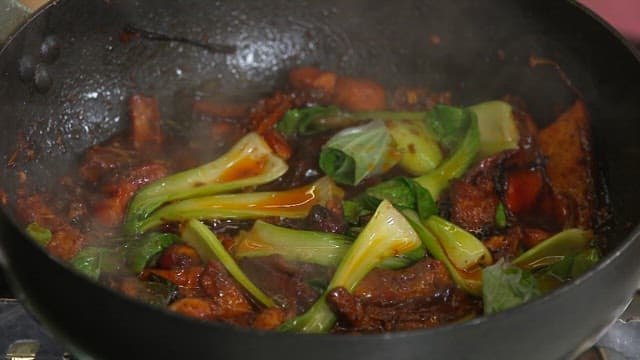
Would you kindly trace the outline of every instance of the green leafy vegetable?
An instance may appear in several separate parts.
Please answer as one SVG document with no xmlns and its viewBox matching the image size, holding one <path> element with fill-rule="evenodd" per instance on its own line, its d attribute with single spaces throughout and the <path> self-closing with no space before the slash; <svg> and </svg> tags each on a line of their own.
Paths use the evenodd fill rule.
<svg viewBox="0 0 640 360">
<path fill-rule="evenodd" d="M 112 273 L 118 271 L 121 263 L 122 256 L 121 254 L 122 248 L 116 249 L 110 249 L 102 247 L 85 247 L 78 252 L 70 261 L 71 266 L 77 271 L 85 275 L 94 280 L 98 280 L 102 273 Z"/>
<path fill-rule="evenodd" d="M 254 257 L 274 255 L 282 255 L 286 260 L 310 263 L 333 267 L 337 266 L 353 243 L 354 239 L 350 237 L 338 234 L 303 230 L 297 230 L 274 225 L 258 220 L 250 231 L 240 234 L 236 239 L 236 244 L 234 248 L 234 255 L 239 258 L 246 257 Z M 426 250 L 423 246 L 413 251 L 388 258 L 381 262 L 380 267 L 391 269 L 403 268 L 416 262 L 424 257 Z"/>
<path fill-rule="evenodd" d="M 425 226 L 416 212 L 405 208 L 402 212 L 405 217 L 419 236 L 427 251 L 436 259 L 440 261 L 444 264 L 454 281 L 459 287 L 473 295 L 480 295 L 482 291 L 482 281 L 480 277 L 481 272 L 478 270 L 467 272 L 456 267 L 448 257 L 440 242 L 432 232 Z"/>
<path fill-rule="evenodd" d="M 31 223 L 25 229 L 28 236 L 29 236 L 40 245 L 45 246 L 51 241 L 52 236 L 52 232 L 47 228 L 43 227 L 36 223 Z"/>
<path fill-rule="evenodd" d="M 448 149 L 454 149 L 463 137 L 470 123 L 471 113 L 463 108 L 454 107 L 445 105 L 436 105 L 433 109 L 426 114 L 426 125 L 444 147 Z"/>
<path fill-rule="evenodd" d="M 334 106 L 327 107 L 317 106 L 312 107 L 288 110 L 275 126 L 284 135 L 288 137 L 299 135 L 304 136 L 310 135 L 324 131 L 331 128 L 335 128 L 334 122 L 338 122 L 343 127 L 347 127 L 346 121 L 347 115 L 338 108 Z"/>
<path fill-rule="evenodd" d="M 572 228 L 563 231 L 541 242 L 514 259 L 512 263 L 517 266 L 528 269 L 535 269 L 553 264 L 561 260 L 566 256 L 574 255 L 588 248 L 591 242 L 593 237 L 591 232 L 582 229 Z"/>
<path fill-rule="evenodd" d="M 143 232 L 167 222 L 181 222 L 193 219 L 214 219 L 221 218 L 254 219 L 263 217 L 280 216 L 292 218 L 301 218 L 306 216 L 314 205 L 324 205 L 329 201 L 342 199 L 343 192 L 331 179 L 324 177 L 310 185 L 304 186 L 295 189 L 277 192 L 260 192 L 214 195 L 179 201 L 165 206 L 155 212 L 146 220 L 140 223 L 139 231 Z"/>
<path fill-rule="evenodd" d="M 274 307 L 275 305 L 271 299 L 266 295 L 247 277 L 211 230 L 204 224 L 197 220 L 189 220 L 183 228 L 182 238 L 185 242 L 195 248 L 203 260 L 207 261 L 216 260 L 220 261 L 235 280 L 247 290 L 254 298 L 267 307 Z"/>
<path fill-rule="evenodd" d="M 420 239 L 416 233 L 400 212 L 396 210 L 390 202 L 382 201 L 370 221 L 356 239 L 339 265 L 325 292 L 307 312 L 287 322 L 280 327 L 280 331 L 291 331 L 309 333 L 320 333 L 328 331 L 336 321 L 336 317 L 327 304 L 325 299 L 328 292 L 337 287 L 343 287 L 351 293 L 360 280 L 372 269 L 385 259 L 396 254 L 412 251 L 420 247 L 421 243 Z"/>
<path fill-rule="evenodd" d="M 326 143 L 321 151 L 319 163 L 321 169 L 336 182 L 349 185 L 357 185 L 365 178 L 381 174 L 385 172 L 396 164 L 400 159 L 401 155 L 396 149 L 392 138 L 388 130 L 382 121 L 373 121 L 364 125 L 345 129 L 336 134 Z"/>
<path fill-rule="evenodd" d="M 364 193 L 353 199 L 343 202 L 345 217 L 350 223 L 356 223 L 359 217 L 368 214 L 373 213 L 382 200 L 388 200 L 395 206 L 399 208 L 406 208 L 416 210 L 423 220 L 437 213 L 437 207 L 429 192 L 412 179 L 404 177 L 396 177 L 366 189 Z"/>
<path fill-rule="evenodd" d="M 513 115 L 513 111 L 511 105 L 503 101 L 489 101 L 469 107 L 468 109 L 476 114 L 478 121 L 480 140 L 479 158 L 485 158 L 508 149 L 517 149 L 520 137 L 517 125 Z"/>
<path fill-rule="evenodd" d="M 491 254 L 484 244 L 474 236 L 458 226 L 439 217 L 440 216 L 433 215 L 424 222 L 425 225 L 437 239 L 445 252 L 447 256 L 455 267 L 461 270 L 469 270 L 480 265 L 488 265 L 493 262 Z"/>
<path fill-rule="evenodd" d="M 450 180 L 461 177 L 476 157 L 479 147 L 479 133 L 476 119 L 474 114 L 470 112 L 461 112 L 468 115 L 463 118 L 468 119 L 468 125 L 463 137 L 459 142 L 456 148 L 451 155 L 440 164 L 435 170 L 414 179 L 419 184 L 428 190 L 434 200 L 437 200 L 442 190 L 446 188 Z M 457 127 L 449 132 L 452 135 L 446 135 L 453 139 L 453 134 L 457 134 L 459 129 Z M 460 122 L 465 124 L 465 121 Z M 445 129 L 450 129 L 446 126 Z"/>
<path fill-rule="evenodd" d="M 396 148 L 402 155 L 399 166 L 414 176 L 422 175 L 432 170 L 438 166 L 442 160 L 443 156 L 438 144 L 429 134 L 422 119 L 416 120 L 400 119 L 402 120 L 388 121 L 385 123 L 390 133 L 396 144 Z"/>
<path fill-rule="evenodd" d="M 572 256 L 566 256 L 561 260 L 553 264 L 548 267 L 536 272 L 535 275 L 538 280 L 542 292 L 548 292 L 556 288 L 564 282 L 577 278 L 590 269 L 600 260 L 600 255 L 598 250 L 594 248 L 590 248 Z"/>
<path fill-rule="evenodd" d="M 388 257 L 381 261 L 376 267 L 387 269 L 395 270 L 405 268 L 416 263 L 425 257 L 427 253 L 426 248 L 423 244 L 414 250 Z"/>
<path fill-rule="evenodd" d="M 312 231 L 296 230 L 277 226 L 258 220 L 249 232 L 239 235 L 234 250 L 236 257 L 247 257 L 266 256 L 278 254 L 288 260 L 319 264 L 325 266 L 336 266 L 344 256 L 353 242 L 351 238 L 337 234 Z"/>
<path fill-rule="evenodd" d="M 537 282 L 533 275 L 528 271 L 511 265 L 501 260 L 494 265 L 484 268 L 482 273 L 483 283 L 482 292 L 485 314 L 491 314 L 511 308 L 526 302 L 540 295 Z"/>
<path fill-rule="evenodd" d="M 174 234 L 168 233 L 152 233 L 140 239 L 129 242 L 125 256 L 126 262 L 129 269 L 135 273 L 140 273 L 150 261 L 152 259 L 166 248 L 180 240 L 179 237 Z"/>
<path fill-rule="evenodd" d="M 570 278 L 574 279 L 580 276 L 585 273 L 592 268 L 599 262 L 601 257 L 599 252 L 596 248 L 592 248 L 584 251 L 576 255 L 574 258 L 570 274 Z"/>
<path fill-rule="evenodd" d="M 207 164 L 166 177 L 147 185 L 137 192 L 130 204 L 125 222 L 125 233 L 130 234 L 141 234 L 141 224 L 151 216 L 152 212 L 164 204 L 173 201 L 201 196 L 221 193 L 239 189 L 245 187 L 263 184 L 276 179 L 287 171 L 288 167 L 284 161 L 275 155 L 266 142 L 256 133 L 250 133 L 245 136 L 226 153 L 217 159 Z"/>
<path fill-rule="evenodd" d="M 497 207 L 496 210 L 495 218 L 496 224 L 498 228 L 505 228 L 507 225 L 507 219 L 506 210 L 502 202 L 500 202 Z"/>
</svg>

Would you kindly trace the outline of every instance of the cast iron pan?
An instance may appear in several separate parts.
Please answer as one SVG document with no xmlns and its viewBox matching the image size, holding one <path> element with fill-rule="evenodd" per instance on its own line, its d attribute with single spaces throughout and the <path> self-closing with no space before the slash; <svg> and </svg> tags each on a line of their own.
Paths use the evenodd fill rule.
<svg viewBox="0 0 640 360">
<path fill-rule="evenodd" d="M 19 170 L 44 187 L 52 189 L 53 179 L 73 165 L 82 150 L 127 126 L 125 99 L 136 92 L 159 96 L 164 116 L 180 121 L 179 95 L 196 90 L 219 96 L 255 99 L 283 85 L 287 68 L 310 63 L 342 73 L 376 79 L 386 85 L 426 85 L 436 90 L 452 89 L 456 104 L 469 104 L 510 94 L 523 96 L 536 119 L 543 124 L 576 97 L 552 68 L 532 68 L 527 65 L 530 54 L 555 59 L 584 98 L 591 113 L 596 150 L 615 215 L 608 255 L 596 268 L 572 284 L 524 306 L 492 316 L 431 330 L 360 336 L 311 336 L 242 330 L 223 325 L 203 323 L 143 305 L 90 282 L 46 254 L 11 225 L 2 230 L 2 261 L 15 291 L 28 309 L 78 357 L 163 359 L 194 358 L 414 359 L 419 358 L 473 359 L 547 359 L 569 357 L 590 344 L 600 332 L 620 314 L 639 282 L 640 233 L 633 229 L 640 213 L 640 194 L 637 183 L 640 178 L 640 104 L 637 88 L 640 81 L 639 60 L 615 33 L 573 2 L 513 0 L 403 1 L 326 0 L 314 2 L 279 0 L 264 2 L 242 1 L 190 1 L 60 0 L 41 11 L 11 39 L 0 55 L 0 110 L 2 127 L 0 187 L 7 192 L 11 204 Z M 185 43 L 142 40 L 122 43 L 119 36 L 126 25 L 205 42 L 236 45 L 236 53 L 225 55 Z M 14 166 L 5 166 L 22 138 L 34 149 L 34 159 L 19 155 Z M 7 217 L 13 221 L 12 206 L 2 207 Z M 441 39 L 438 45 L 431 40 L 435 34 Z"/>
</svg>

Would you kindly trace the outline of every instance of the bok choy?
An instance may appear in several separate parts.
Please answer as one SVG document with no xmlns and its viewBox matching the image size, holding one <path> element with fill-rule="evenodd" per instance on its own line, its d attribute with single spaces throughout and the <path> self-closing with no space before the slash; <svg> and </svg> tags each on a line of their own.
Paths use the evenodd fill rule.
<svg viewBox="0 0 640 360">
<path fill-rule="evenodd" d="M 378 208 L 369 222 L 353 243 L 340 263 L 326 290 L 322 295 L 307 312 L 281 325 L 280 330 L 287 331 L 309 333 L 320 333 L 327 332 L 335 323 L 336 317 L 326 302 L 327 293 L 338 287 L 344 287 L 347 291 L 352 292 L 363 277 L 383 260 L 397 254 L 410 252 L 420 247 L 421 243 L 418 235 L 400 212 L 394 208 L 392 204 L 386 200 L 381 202 Z"/>
<path fill-rule="evenodd" d="M 221 243 L 216 236 L 206 225 L 196 219 L 186 222 L 182 229 L 182 240 L 197 250 L 201 258 L 206 261 L 219 260 L 235 280 L 249 292 L 254 298 L 267 307 L 275 307 L 274 302 L 266 295 L 247 277 Z"/>
<path fill-rule="evenodd" d="M 226 194 L 200 197 L 176 202 L 165 206 L 156 211 L 147 219 L 141 222 L 138 228 L 141 233 L 167 222 L 180 222 L 192 219 L 214 219 L 221 218 L 254 219 L 263 217 L 280 216 L 294 218 L 301 218 L 306 216 L 314 205 L 324 205 L 329 201 L 342 199 L 343 192 L 331 179 L 324 177 L 314 183 L 291 190 L 281 191 Z"/>
<path fill-rule="evenodd" d="M 480 145 L 479 131 L 475 114 L 467 111 L 461 121 L 466 122 L 466 126 L 461 125 L 465 131 L 464 135 L 451 155 L 442 162 L 437 168 L 430 172 L 414 179 L 419 184 L 428 190 L 434 200 L 438 199 L 441 191 L 447 187 L 450 180 L 461 177 L 477 156 Z M 445 130 L 454 133 L 460 131 L 456 128 L 442 130 L 444 135 Z"/>
<path fill-rule="evenodd" d="M 324 146 L 320 154 L 319 165 L 324 172 L 338 183 L 350 185 L 356 185 L 368 177 L 381 174 L 397 164 L 401 157 L 388 130 L 382 121 L 373 121 L 364 125 L 345 129 L 333 136 Z"/>
<path fill-rule="evenodd" d="M 127 216 L 125 220 L 125 231 L 129 234 L 141 234 L 141 226 L 149 218 L 153 212 L 164 204 L 173 201 L 226 192 L 249 186 L 254 186 L 266 183 L 276 179 L 287 171 L 288 167 L 282 159 L 275 155 L 267 143 L 256 133 L 249 133 L 241 139 L 229 150 L 219 158 L 204 165 L 165 177 L 147 185 L 138 191 L 129 205 Z"/>
<path fill-rule="evenodd" d="M 430 255 L 444 264 L 454 281 L 459 287 L 473 295 L 480 295 L 482 292 L 482 284 L 481 271 L 477 269 L 472 269 L 472 271 L 466 271 L 457 267 L 450 259 L 447 253 L 438 238 L 425 226 L 416 212 L 408 209 L 401 211 L 408 221 L 419 236 Z M 481 259 L 479 258 L 474 256 L 474 258 Z"/>
<path fill-rule="evenodd" d="M 292 229 L 274 225 L 257 220 L 250 231 L 242 233 L 237 236 L 234 248 L 234 255 L 239 258 L 279 255 L 288 260 L 300 262 L 313 263 L 324 266 L 334 267 L 338 265 L 353 243 L 354 239 L 350 237 L 338 234 L 322 232 Z M 405 267 L 414 263 L 425 256 L 425 248 L 421 247 L 413 251 L 387 258 L 380 263 L 379 267 L 394 269 Z"/>
</svg>

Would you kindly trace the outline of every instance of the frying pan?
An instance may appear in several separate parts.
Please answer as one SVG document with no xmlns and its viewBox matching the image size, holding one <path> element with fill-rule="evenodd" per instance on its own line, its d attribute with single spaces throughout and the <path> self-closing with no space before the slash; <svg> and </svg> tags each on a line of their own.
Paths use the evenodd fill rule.
<svg viewBox="0 0 640 360">
<path fill-rule="evenodd" d="M 17 295 L 32 314 L 79 358 L 197 358 L 415 359 L 420 358 L 472 359 L 539 359 L 570 358 L 589 345 L 621 313 L 640 281 L 640 229 L 635 228 L 640 212 L 640 192 L 636 189 L 640 174 L 640 104 L 637 87 L 640 82 L 640 64 L 636 55 L 615 32 L 574 2 L 513 0 L 403 1 L 328 0 L 320 1 L 198 1 L 60 0 L 41 10 L 13 36 L 0 54 L 0 110 L 2 124 L 0 185 L 9 199 L 3 207 L 2 264 Z M 453 92 L 455 104 L 467 104 L 511 94 L 523 97 L 537 121 L 544 125 L 577 96 L 552 67 L 528 67 L 530 55 L 554 59 L 590 109 L 597 158 L 613 213 L 608 254 L 598 266 L 571 284 L 523 306 L 490 316 L 429 330 L 353 336 L 301 335 L 247 330 L 189 319 L 139 303 L 95 284 L 69 270 L 67 266 L 45 253 L 18 229 L 11 204 L 21 171 L 40 187 L 55 191 L 55 178 L 71 168 L 83 150 L 127 126 L 126 98 L 138 91 L 159 97 L 163 116 L 181 122 L 180 94 L 202 92 L 215 97 L 256 99 L 284 85 L 286 70 L 295 66 L 313 64 L 345 74 L 375 79 L 388 87 L 420 85 Z M 120 36 L 126 24 L 200 42 L 236 45 L 233 54 L 223 54 L 181 42 L 143 40 L 122 42 Z M 32 152 L 13 155 L 21 142 L 26 142 Z"/>
</svg>

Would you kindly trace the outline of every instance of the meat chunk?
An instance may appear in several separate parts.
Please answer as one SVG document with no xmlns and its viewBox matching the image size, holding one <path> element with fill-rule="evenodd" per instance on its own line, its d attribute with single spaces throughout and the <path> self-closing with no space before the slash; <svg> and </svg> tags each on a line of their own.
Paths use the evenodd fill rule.
<svg viewBox="0 0 640 360">
<path fill-rule="evenodd" d="M 386 94 L 384 88 L 379 84 L 370 80 L 347 77 L 339 77 L 336 82 L 333 97 L 333 102 L 340 107 L 350 111 L 368 111 L 383 110 L 386 106 Z"/>
<path fill-rule="evenodd" d="M 79 251 L 85 242 L 85 237 L 78 229 L 70 225 L 67 220 L 55 209 L 50 206 L 51 200 L 41 195 L 28 195 L 21 191 L 18 197 L 19 199 L 16 203 L 16 209 L 18 217 L 25 223 L 36 223 L 48 229 L 52 232 L 52 238 L 46 246 L 51 253 L 63 260 L 68 261 Z"/>
<path fill-rule="evenodd" d="M 481 162 L 469 171 L 463 179 L 453 181 L 446 199 L 442 205 L 449 206 L 448 211 L 450 220 L 464 229 L 481 238 L 485 237 L 493 232 L 496 224 L 495 218 L 497 207 L 500 201 L 496 187 L 496 181 L 500 176 L 502 170 L 501 166 L 508 153 L 500 153 Z"/>
<path fill-rule="evenodd" d="M 200 264 L 200 256 L 194 248 L 185 244 L 173 244 L 164 250 L 157 262 L 159 267 L 165 269 L 173 269 L 190 267 Z"/>
<path fill-rule="evenodd" d="M 575 213 L 568 226 L 576 226 L 588 229 L 592 228 L 592 222 L 595 206 L 595 188 L 593 174 L 593 168 L 592 145 L 590 141 L 590 128 L 587 110 L 584 102 L 579 100 L 570 108 L 556 119 L 554 123 L 539 132 L 537 139 L 541 152 L 547 159 L 546 170 L 552 186 L 556 193 L 566 198 L 575 205 Z"/>
<path fill-rule="evenodd" d="M 131 133 L 134 146 L 137 149 L 148 149 L 148 147 L 157 148 L 163 142 L 164 136 L 161 128 L 160 119 L 160 114 L 158 102 L 155 97 L 148 97 L 141 94 L 137 94 L 129 97 L 129 114 L 131 125 Z"/>
<path fill-rule="evenodd" d="M 239 286 L 219 261 L 210 261 L 200 277 L 200 284 L 205 295 L 220 309 L 220 313 L 219 317 L 222 319 L 230 319 L 249 314 L 253 311 L 251 304 Z"/>
<path fill-rule="evenodd" d="M 141 280 L 146 280 L 152 275 L 166 280 L 178 286 L 181 291 L 186 290 L 200 290 L 201 286 L 200 281 L 200 277 L 204 270 L 204 266 L 191 266 L 193 267 L 170 269 L 145 269 L 140 276 Z"/>
<path fill-rule="evenodd" d="M 332 289 L 327 297 L 327 301 L 338 316 L 338 322 L 334 328 L 334 332 L 374 332 L 413 329 L 431 327 L 457 320 L 480 311 L 479 303 L 455 286 L 443 264 L 435 260 L 427 258 L 408 268 L 398 271 L 378 269 L 374 270 L 365 277 L 351 294 L 343 288 Z"/>
<path fill-rule="evenodd" d="M 293 102 L 290 95 L 282 92 L 277 92 L 269 97 L 260 101 L 250 114 L 250 125 L 253 130 L 261 134 L 272 128 L 282 117 L 287 111 L 293 107 Z"/>
<path fill-rule="evenodd" d="M 119 139 L 111 139 L 113 140 L 105 144 L 101 144 L 95 145 L 88 149 L 85 154 L 80 169 L 81 178 L 90 183 L 94 183 L 101 179 L 103 176 L 111 174 L 119 168 L 132 165 L 136 161 L 135 152 Z"/>
<path fill-rule="evenodd" d="M 171 304 L 170 308 L 185 315 L 210 320 L 219 320 L 240 325 L 248 325 L 253 318 L 254 312 L 253 307 L 243 291 L 219 261 L 211 261 L 205 266 L 194 266 L 185 268 L 165 269 L 147 269 L 142 273 L 141 278 L 146 279 L 151 275 L 163 278 L 177 285 L 182 298 Z"/>
<path fill-rule="evenodd" d="M 289 72 L 289 82 L 294 88 L 304 90 L 317 90 L 329 95 L 333 94 L 337 79 L 337 75 L 333 72 L 323 71 L 316 67 L 302 67 L 294 69 Z"/>
<path fill-rule="evenodd" d="M 94 204 L 94 212 L 98 221 L 103 225 L 110 227 L 116 226 L 121 223 L 124 217 L 128 203 L 138 189 L 150 182 L 154 181 L 167 175 L 167 169 L 163 164 L 155 163 L 151 163 L 132 168 L 126 175 L 116 176 L 113 182 L 103 187 L 103 192 L 107 193 L 108 197 L 99 201 Z"/>
<path fill-rule="evenodd" d="M 514 258 L 518 253 L 522 235 L 521 229 L 517 226 L 512 228 L 508 229 L 506 233 L 493 235 L 484 242 L 484 244 L 491 253 L 493 260 L 497 261 L 502 258 Z"/>
<path fill-rule="evenodd" d="M 256 329 L 267 330 L 271 330 L 276 328 L 284 322 L 286 318 L 286 313 L 282 309 L 278 308 L 267 308 L 257 314 L 257 315 L 253 322 L 252 327 Z"/>
<path fill-rule="evenodd" d="M 329 271 L 325 268 L 311 264 L 293 264 L 286 261 L 281 256 L 269 256 L 258 258 L 248 258 L 240 260 L 240 265 L 249 278 L 270 297 L 282 305 L 288 317 L 294 316 L 303 312 L 310 307 L 320 294 L 309 283 L 314 282 L 328 283 L 330 276 Z"/>
<path fill-rule="evenodd" d="M 491 233 L 495 226 L 496 210 L 500 200 L 494 192 L 486 191 L 480 187 L 476 186 L 464 181 L 454 181 L 451 186 L 450 192 L 451 210 L 451 216 L 450 220 L 478 237 L 482 237 L 486 234 Z"/>
</svg>

